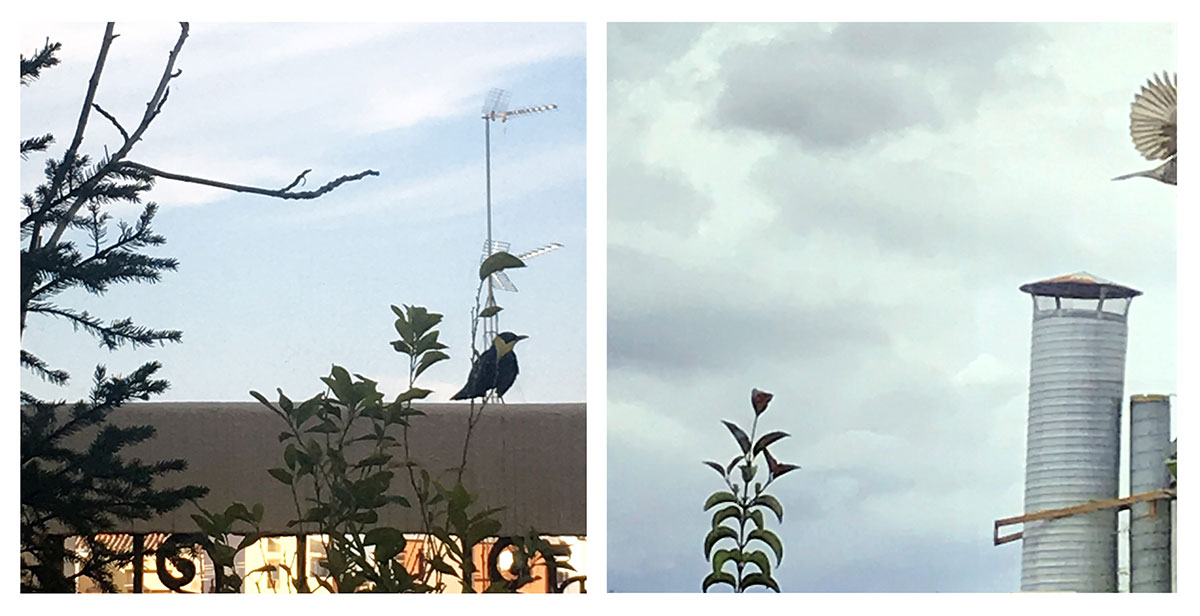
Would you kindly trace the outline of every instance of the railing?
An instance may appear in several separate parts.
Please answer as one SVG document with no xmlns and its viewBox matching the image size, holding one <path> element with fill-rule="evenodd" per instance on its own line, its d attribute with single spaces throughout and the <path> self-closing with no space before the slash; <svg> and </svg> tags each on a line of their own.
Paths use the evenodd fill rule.
<svg viewBox="0 0 1200 616">
<path fill-rule="evenodd" d="M 208 559 L 203 534 L 102 534 L 101 539 L 113 550 L 132 554 L 131 561 L 114 576 L 119 586 L 132 593 L 161 592 L 188 593 L 207 593 L 223 586 L 223 571 Z M 295 580 L 305 579 L 311 592 L 326 592 L 316 580 L 320 577 L 325 544 L 319 535 L 298 535 L 266 538 L 246 548 L 239 559 L 237 573 L 243 580 L 242 593 L 295 594 Z M 515 581 L 508 585 L 507 591 L 525 593 L 586 593 L 586 575 L 560 576 L 555 562 L 540 561 L 533 566 L 534 581 L 518 588 Z M 472 585 L 475 592 L 482 592 L 495 581 L 513 579 L 500 562 L 504 550 L 515 543 L 511 538 L 501 538 L 476 546 L 474 557 L 478 571 Z M 415 575 L 424 537 L 412 536 L 408 549 L 396 557 Z M 560 554 L 567 556 L 572 544 L 580 545 L 584 542 L 563 538 L 550 538 L 550 543 L 563 546 Z M 85 579 L 77 583 L 77 591 L 86 593 L 99 591 Z M 448 580 L 451 591 L 461 591 L 456 580 Z M 268 542 L 280 542 L 282 550 L 269 549 Z M 561 562 L 571 562 L 569 556 Z"/>
<path fill-rule="evenodd" d="M 515 404 L 489 406 L 474 429 L 467 467 L 462 480 L 483 505 L 504 508 L 495 515 L 504 530 L 520 532 L 532 528 L 549 537 L 586 537 L 586 403 Z M 125 455 L 146 460 L 181 458 L 188 462 L 188 470 L 171 475 L 169 485 L 203 485 L 210 492 L 199 504 L 209 510 L 221 510 L 235 502 L 263 505 L 265 513 L 259 530 L 270 538 L 292 538 L 306 546 L 308 539 L 286 524 L 296 516 L 292 491 L 269 475 L 267 469 L 282 466 L 284 445 L 277 438 L 282 428 L 279 418 L 259 403 L 178 402 L 129 404 L 113 415 L 110 422 L 117 425 L 153 425 L 156 437 L 130 448 Z M 113 531 L 127 537 L 133 557 L 129 572 L 131 592 L 203 592 L 206 556 L 186 557 L 190 548 L 203 553 L 191 506 L 131 525 Z M 410 455 L 428 469 L 453 469 L 460 464 L 469 404 L 432 403 L 415 405 L 427 414 L 409 428 Z M 415 533 L 423 529 L 418 511 L 390 504 L 379 510 L 379 524 Z M 586 591 L 586 576 L 563 577 L 549 564 L 541 592 Z M 509 540 L 500 538 L 476 556 L 480 573 L 487 582 L 499 575 L 494 558 Z M 309 558 L 301 558 L 290 569 L 311 579 Z M 155 574 L 147 590 L 146 563 L 152 557 Z M 84 432 L 76 445 L 86 443 L 92 436 Z"/>
</svg>

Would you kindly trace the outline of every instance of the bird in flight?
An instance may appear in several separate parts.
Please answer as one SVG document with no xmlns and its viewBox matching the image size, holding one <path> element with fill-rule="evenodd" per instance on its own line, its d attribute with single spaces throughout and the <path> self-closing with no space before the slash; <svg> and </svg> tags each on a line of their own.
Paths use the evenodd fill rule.
<svg viewBox="0 0 1200 616">
<path fill-rule="evenodd" d="M 460 400 L 485 397 L 489 391 L 494 391 L 497 397 L 502 398 L 514 383 L 519 371 L 517 359 L 514 349 L 517 342 L 529 337 L 508 332 L 502 332 L 494 338 L 491 346 L 478 357 L 471 369 L 467 382 L 461 390 L 452 396 L 450 400 Z"/>
<path fill-rule="evenodd" d="M 1164 71 L 1162 75 L 1154 75 L 1135 97 L 1130 114 L 1130 132 L 1135 147 L 1147 160 L 1166 160 L 1156 169 L 1123 175 L 1113 179 L 1120 180 L 1136 177 L 1147 177 L 1172 185 L 1176 185 L 1177 161 L 1177 80 L 1174 75 L 1170 76 Z"/>
</svg>

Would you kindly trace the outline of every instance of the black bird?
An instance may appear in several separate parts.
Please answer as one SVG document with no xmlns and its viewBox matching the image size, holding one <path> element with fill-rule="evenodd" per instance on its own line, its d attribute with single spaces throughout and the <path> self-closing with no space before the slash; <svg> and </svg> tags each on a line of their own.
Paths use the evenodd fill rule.
<svg viewBox="0 0 1200 616">
<path fill-rule="evenodd" d="M 459 392 L 452 396 L 450 400 L 459 400 L 485 397 L 489 390 L 494 390 L 496 395 L 501 398 L 512 387 L 519 372 L 519 368 L 514 349 L 515 343 L 528 337 L 504 331 L 494 338 L 492 345 L 480 355 L 472 367 L 467 382 Z"/>
</svg>

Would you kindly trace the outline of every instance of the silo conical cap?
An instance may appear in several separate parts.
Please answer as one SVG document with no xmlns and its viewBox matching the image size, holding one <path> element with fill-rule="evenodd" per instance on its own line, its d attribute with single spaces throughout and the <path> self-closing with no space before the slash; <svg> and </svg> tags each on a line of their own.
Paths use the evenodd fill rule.
<svg viewBox="0 0 1200 616">
<path fill-rule="evenodd" d="M 1020 290 L 1033 295 L 1072 298 L 1087 299 L 1112 298 L 1130 298 L 1138 296 L 1143 292 L 1101 278 L 1087 272 L 1083 271 L 1025 284 L 1021 286 Z"/>
</svg>

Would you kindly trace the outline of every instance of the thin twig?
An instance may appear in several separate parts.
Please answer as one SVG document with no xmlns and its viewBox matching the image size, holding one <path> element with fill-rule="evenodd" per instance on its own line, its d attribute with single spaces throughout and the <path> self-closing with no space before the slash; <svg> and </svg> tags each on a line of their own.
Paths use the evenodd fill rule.
<svg viewBox="0 0 1200 616">
<path fill-rule="evenodd" d="M 163 171 L 135 162 L 124 162 L 120 164 L 124 168 L 136 169 L 157 177 L 214 187 L 230 191 L 250 193 L 285 199 L 313 199 L 319 197 L 348 182 L 359 180 L 367 176 L 378 176 L 380 172 L 373 170 L 367 170 L 351 175 L 342 176 L 314 190 L 298 192 L 286 192 L 292 187 L 309 171 L 304 172 L 290 185 L 282 189 L 270 189 L 230 183 Z"/>
<path fill-rule="evenodd" d="M 281 192 L 285 192 L 296 186 L 296 185 L 302 181 L 306 181 L 305 176 L 313 169 L 307 169 L 299 174 L 292 183 L 285 187 L 279 190 Z"/>
<path fill-rule="evenodd" d="M 92 103 L 92 107 L 111 122 L 120 133 L 126 142 L 129 140 L 129 135 L 116 118 L 107 112 L 96 103 Z M 104 147 L 107 151 L 107 146 Z"/>
</svg>

